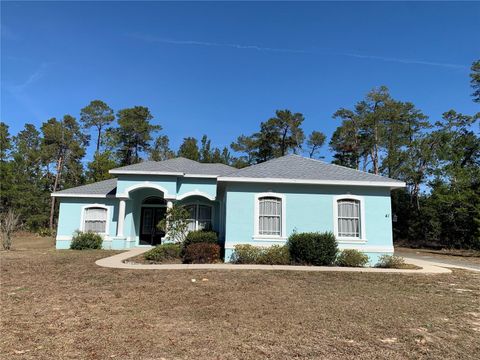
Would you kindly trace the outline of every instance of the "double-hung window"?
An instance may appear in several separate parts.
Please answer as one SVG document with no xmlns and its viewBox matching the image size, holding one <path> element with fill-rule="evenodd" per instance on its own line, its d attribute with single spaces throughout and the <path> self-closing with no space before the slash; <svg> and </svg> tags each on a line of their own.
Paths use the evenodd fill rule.
<svg viewBox="0 0 480 360">
<path fill-rule="evenodd" d="M 107 209 L 102 207 L 89 207 L 84 209 L 84 217 L 83 232 L 91 232 L 99 234 L 106 234 L 107 218 Z"/>
<path fill-rule="evenodd" d="M 208 205 L 193 204 L 191 205 L 186 205 L 185 208 L 189 213 L 188 226 L 188 231 L 201 230 L 212 230 L 212 207 Z"/>
<path fill-rule="evenodd" d="M 281 236 L 282 222 L 282 199 L 275 197 L 260 197 L 259 200 L 259 227 L 258 229 L 259 235 L 268 235 Z"/>
<path fill-rule="evenodd" d="M 344 199 L 337 200 L 337 231 L 338 237 L 342 238 L 346 238 L 361 239 L 362 229 L 361 230 L 362 225 L 360 201 L 355 199 L 348 199 L 346 198 Z"/>
<path fill-rule="evenodd" d="M 285 240 L 286 233 L 285 212 L 286 207 L 285 200 L 285 195 L 271 192 L 267 192 L 265 193 L 259 193 L 255 195 L 255 210 L 254 233 L 253 238 L 260 240 L 278 239 Z"/>
</svg>

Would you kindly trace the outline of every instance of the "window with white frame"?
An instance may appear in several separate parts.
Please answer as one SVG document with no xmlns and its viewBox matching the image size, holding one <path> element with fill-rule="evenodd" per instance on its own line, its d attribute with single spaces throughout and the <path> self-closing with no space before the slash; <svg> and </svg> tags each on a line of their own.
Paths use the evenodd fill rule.
<svg viewBox="0 0 480 360">
<path fill-rule="evenodd" d="M 189 213 L 189 218 L 188 231 L 201 230 L 212 230 L 212 208 L 210 205 L 194 204 L 186 205 L 185 208 Z"/>
<path fill-rule="evenodd" d="M 338 226 L 337 230 L 338 234 L 338 237 L 351 238 L 361 239 L 361 212 L 360 201 L 355 199 L 341 199 L 337 201 L 337 216 Z"/>
<path fill-rule="evenodd" d="M 99 234 L 106 234 L 107 216 L 107 209 L 100 207 L 89 207 L 84 209 L 84 218 L 83 231 L 88 232 L 93 232 Z"/>
<path fill-rule="evenodd" d="M 277 197 L 269 196 L 267 197 L 260 197 L 258 200 L 258 235 L 265 235 L 282 236 L 282 199 Z"/>
</svg>

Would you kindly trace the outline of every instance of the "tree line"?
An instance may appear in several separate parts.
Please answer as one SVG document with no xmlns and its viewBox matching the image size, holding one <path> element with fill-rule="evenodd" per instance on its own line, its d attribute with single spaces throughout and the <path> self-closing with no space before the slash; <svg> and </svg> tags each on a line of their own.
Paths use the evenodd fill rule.
<svg viewBox="0 0 480 360">
<path fill-rule="evenodd" d="M 61 119 L 51 118 L 38 127 L 28 123 L 15 135 L 10 135 L 8 124 L 0 123 L 0 174 L 1 188 L 0 211 L 15 209 L 26 229 L 35 230 L 47 227 L 54 228 L 57 205 L 49 193 L 63 189 L 110 178 L 109 169 L 148 160 L 160 161 L 179 156 L 206 163 L 223 163 L 239 168 L 262 162 L 291 153 L 303 154 L 315 158 L 319 158 L 319 151 L 327 141 L 325 134 L 317 130 L 306 135 L 303 129 L 304 114 L 286 109 L 276 111 L 274 116 L 260 123 L 258 131 L 251 134 L 242 134 L 228 147 L 215 147 L 206 134 L 200 139 L 186 136 L 177 150 L 171 149 L 169 136 L 162 133 L 162 127 L 154 122 L 150 110 L 142 105 L 115 111 L 101 100 L 95 100 L 80 110 L 79 120 L 68 114 Z M 392 208 L 395 215 L 394 238 L 416 245 L 480 248 L 480 150 L 479 125 L 480 113 L 468 115 L 449 110 L 439 119 L 430 119 L 412 103 L 394 99 L 386 86 L 381 86 L 370 91 L 352 107 L 340 108 L 333 115 L 333 119 L 342 121 L 329 139 L 328 146 L 333 158 L 333 163 L 406 181 L 407 188 L 393 191 L 392 196 Z M 472 64 L 470 78 L 473 102 L 480 103 L 480 59 Z M 94 159 L 84 164 L 86 150 L 92 140 L 95 145 Z"/>
</svg>

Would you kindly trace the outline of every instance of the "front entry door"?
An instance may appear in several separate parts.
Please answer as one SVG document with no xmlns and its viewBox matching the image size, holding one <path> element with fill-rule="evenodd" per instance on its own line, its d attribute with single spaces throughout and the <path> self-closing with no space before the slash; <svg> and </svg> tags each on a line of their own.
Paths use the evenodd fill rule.
<svg viewBox="0 0 480 360">
<path fill-rule="evenodd" d="M 161 243 L 161 238 L 166 234 L 157 228 L 157 224 L 165 217 L 166 209 L 165 207 L 142 207 L 141 210 L 140 233 L 140 245 L 157 245 Z"/>
</svg>

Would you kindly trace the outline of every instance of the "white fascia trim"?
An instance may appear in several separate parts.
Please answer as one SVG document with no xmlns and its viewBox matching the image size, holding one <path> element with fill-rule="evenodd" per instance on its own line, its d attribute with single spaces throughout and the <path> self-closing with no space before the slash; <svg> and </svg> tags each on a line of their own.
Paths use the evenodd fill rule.
<svg viewBox="0 0 480 360">
<path fill-rule="evenodd" d="M 186 178 L 210 178 L 214 179 L 218 178 L 218 175 L 214 175 L 198 174 L 189 174 L 185 173 L 184 176 Z"/>
<path fill-rule="evenodd" d="M 356 243 L 366 243 L 366 232 L 365 225 L 366 221 L 365 216 L 365 209 L 364 205 L 365 201 L 363 196 L 359 196 L 350 194 L 345 194 L 341 195 L 333 196 L 333 224 L 334 234 L 339 243 L 345 242 Z M 338 206 L 337 202 L 340 200 L 346 200 L 348 199 L 357 200 L 360 204 L 360 238 L 338 237 Z"/>
<path fill-rule="evenodd" d="M 204 192 L 202 192 L 197 189 L 196 190 L 184 193 L 184 194 L 176 196 L 176 200 L 181 200 L 191 196 L 200 196 L 205 198 L 211 201 L 215 201 L 215 196 L 212 196 Z"/>
<path fill-rule="evenodd" d="M 263 240 L 272 239 L 274 242 L 276 238 L 278 241 L 282 241 L 286 238 L 286 198 L 285 194 L 278 193 L 274 192 L 265 192 L 263 193 L 259 193 L 255 194 L 254 215 L 254 234 L 251 238 L 255 239 Z M 281 221 L 281 236 L 276 236 L 259 234 L 259 199 L 263 197 L 275 197 L 281 199 L 282 210 Z"/>
<path fill-rule="evenodd" d="M 64 197 L 83 198 L 115 198 L 115 196 L 113 195 L 104 195 L 88 194 L 84 194 L 64 193 L 57 193 L 53 192 L 55 193 L 51 193 L 51 197 Z"/>
<path fill-rule="evenodd" d="M 261 178 L 239 177 L 219 177 L 216 179 L 220 182 L 237 182 L 260 183 L 277 183 L 300 184 L 307 184 L 330 185 L 342 185 L 379 187 L 400 188 L 406 187 L 405 182 L 394 182 L 381 181 L 361 181 L 339 180 L 320 180 L 294 179 L 272 178 Z"/>
<path fill-rule="evenodd" d="M 115 174 L 134 175 L 136 174 L 141 175 L 156 175 L 175 176 L 189 178 L 211 178 L 215 179 L 219 176 L 217 175 L 205 174 L 189 174 L 181 172 L 177 172 L 155 171 L 151 171 L 131 170 L 109 170 L 110 175 L 111 174 Z"/>
<path fill-rule="evenodd" d="M 110 175 L 111 174 L 127 174 L 134 175 L 132 174 L 149 175 L 158 175 L 177 176 L 184 176 L 184 172 L 175 172 L 155 171 L 149 171 L 129 170 L 109 170 Z"/>
</svg>

